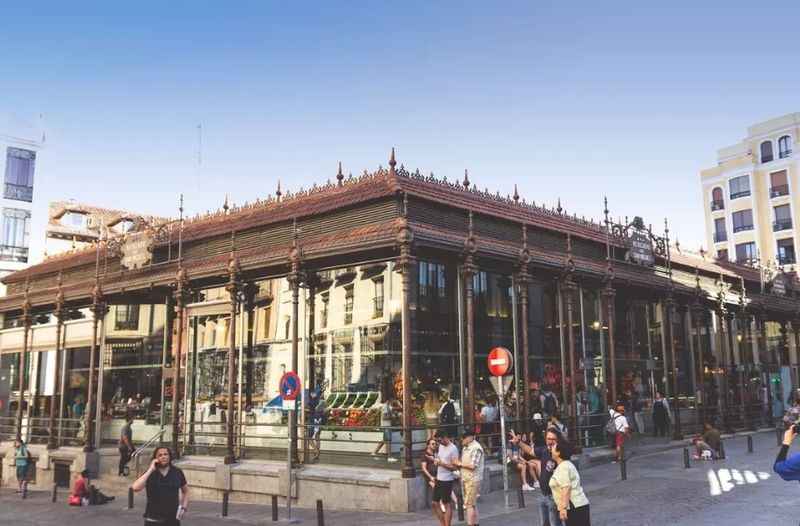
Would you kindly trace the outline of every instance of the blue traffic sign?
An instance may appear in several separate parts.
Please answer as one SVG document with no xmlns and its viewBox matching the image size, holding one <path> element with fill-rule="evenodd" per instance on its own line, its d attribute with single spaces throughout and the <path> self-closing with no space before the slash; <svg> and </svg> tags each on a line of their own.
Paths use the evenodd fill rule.
<svg viewBox="0 0 800 526">
<path fill-rule="evenodd" d="M 298 375 L 292 371 L 288 371 L 281 377 L 279 385 L 280 395 L 283 401 L 287 401 L 296 400 L 301 391 L 301 381 Z"/>
</svg>

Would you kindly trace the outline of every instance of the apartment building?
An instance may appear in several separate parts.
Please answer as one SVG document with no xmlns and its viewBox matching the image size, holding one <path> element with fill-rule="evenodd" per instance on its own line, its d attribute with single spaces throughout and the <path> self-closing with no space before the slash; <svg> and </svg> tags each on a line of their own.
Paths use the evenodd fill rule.
<svg viewBox="0 0 800 526">
<path fill-rule="evenodd" d="M 711 253 L 719 259 L 750 265 L 774 265 L 788 270 L 796 263 L 798 198 L 798 167 L 794 145 L 800 138 L 800 113 L 792 113 L 749 126 L 746 137 L 740 143 L 717 150 L 718 163 L 715 167 L 702 170 L 700 174 L 703 193 L 707 246 L 711 247 Z"/>
<path fill-rule="evenodd" d="M 0 237 L 0 278 L 29 265 L 30 230 L 34 193 L 34 179 L 37 157 L 43 146 L 43 137 L 37 127 L 4 119 L 0 124 L 0 173 L 4 173 L 4 182 L 2 198 L 2 218 Z"/>
</svg>

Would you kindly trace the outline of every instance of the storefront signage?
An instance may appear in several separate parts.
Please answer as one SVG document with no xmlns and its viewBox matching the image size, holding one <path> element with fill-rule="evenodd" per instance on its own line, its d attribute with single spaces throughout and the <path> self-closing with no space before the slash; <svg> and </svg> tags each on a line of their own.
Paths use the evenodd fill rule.
<svg viewBox="0 0 800 526">
<path fill-rule="evenodd" d="M 646 266 L 653 266 L 655 262 L 654 252 L 652 242 L 648 234 L 642 231 L 633 230 L 630 236 L 631 247 L 629 251 L 629 258 L 635 263 Z"/>
<path fill-rule="evenodd" d="M 488 368 L 490 373 L 494 376 L 504 376 L 510 371 L 513 361 L 511 354 L 508 350 L 502 347 L 496 347 L 491 350 L 488 357 Z"/>
<path fill-rule="evenodd" d="M 127 235 L 121 246 L 121 255 L 120 264 L 125 268 L 129 270 L 137 269 L 149 263 L 152 256 L 153 238 L 146 232 L 135 232 Z"/>
<path fill-rule="evenodd" d="M 782 296 L 786 295 L 787 289 L 786 279 L 782 273 L 778 273 L 773 280 L 771 289 L 772 293 Z"/>
</svg>

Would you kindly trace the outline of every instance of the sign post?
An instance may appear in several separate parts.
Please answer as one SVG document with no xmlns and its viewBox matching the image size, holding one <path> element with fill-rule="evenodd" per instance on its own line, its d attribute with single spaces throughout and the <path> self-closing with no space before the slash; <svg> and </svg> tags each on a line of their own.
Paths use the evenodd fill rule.
<svg viewBox="0 0 800 526">
<path fill-rule="evenodd" d="M 512 382 L 512 377 L 507 375 L 512 368 L 513 364 L 513 359 L 511 353 L 506 349 L 502 347 L 496 347 L 491 350 L 487 359 L 489 372 L 492 374 L 491 383 L 498 397 L 498 405 L 500 421 L 501 447 L 501 464 L 503 467 L 503 485 L 505 504 L 506 508 L 510 507 L 509 497 L 508 488 L 509 490 L 508 471 L 505 463 L 507 456 L 507 442 L 505 420 L 505 405 L 504 401 L 505 395 Z"/>
<path fill-rule="evenodd" d="M 293 421 L 291 416 L 296 409 L 296 401 L 301 392 L 301 380 L 295 371 L 288 371 L 280 378 L 279 388 L 283 409 L 288 410 L 289 416 L 288 423 Z M 287 428 L 287 474 L 288 480 L 286 496 L 286 502 L 288 518 L 288 523 L 297 523 L 300 521 L 292 518 L 291 504 L 293 476 L 291 442 L 291 430 Z"/>
</svg>

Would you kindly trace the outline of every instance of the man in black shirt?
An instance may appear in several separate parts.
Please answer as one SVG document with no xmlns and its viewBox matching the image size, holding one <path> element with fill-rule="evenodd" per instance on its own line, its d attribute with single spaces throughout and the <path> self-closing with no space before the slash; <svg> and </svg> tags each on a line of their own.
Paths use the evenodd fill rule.
<svg viewBox="0 0 800 526">
<path fill-rule="evenodd" d="M 557 465 L 551 456 L 550 449 L 558 443 L 559 437 L 558 432 L 551 428 L 545 433 L 545 447 L 532 447 L 520 440 L 520 436 L 512 434 L 511 442 L 519 445 L 521 452 L 526 453 L 533 456 L 534 471 L 539 483 L 543 498 L 539 502 L 541 522 L 542 526 L 563 526 L 549 486 L 550 479 Z"/>
<path fill-rule="evenodd" d="M 165 447 L 158 447 L 154 452 L 152 462 L 148 470 L 132 484 L 132 488 L 136 493 L 146 488 L 147 501 L 144 515 L 146 524 L 151 523 L 160 526 L 180 526 L 180 520 L 187 509 L 188 503 L 188 485 L 184 473 L 178 468 L 171 465 L 171 451 Z"/>
</svg>

